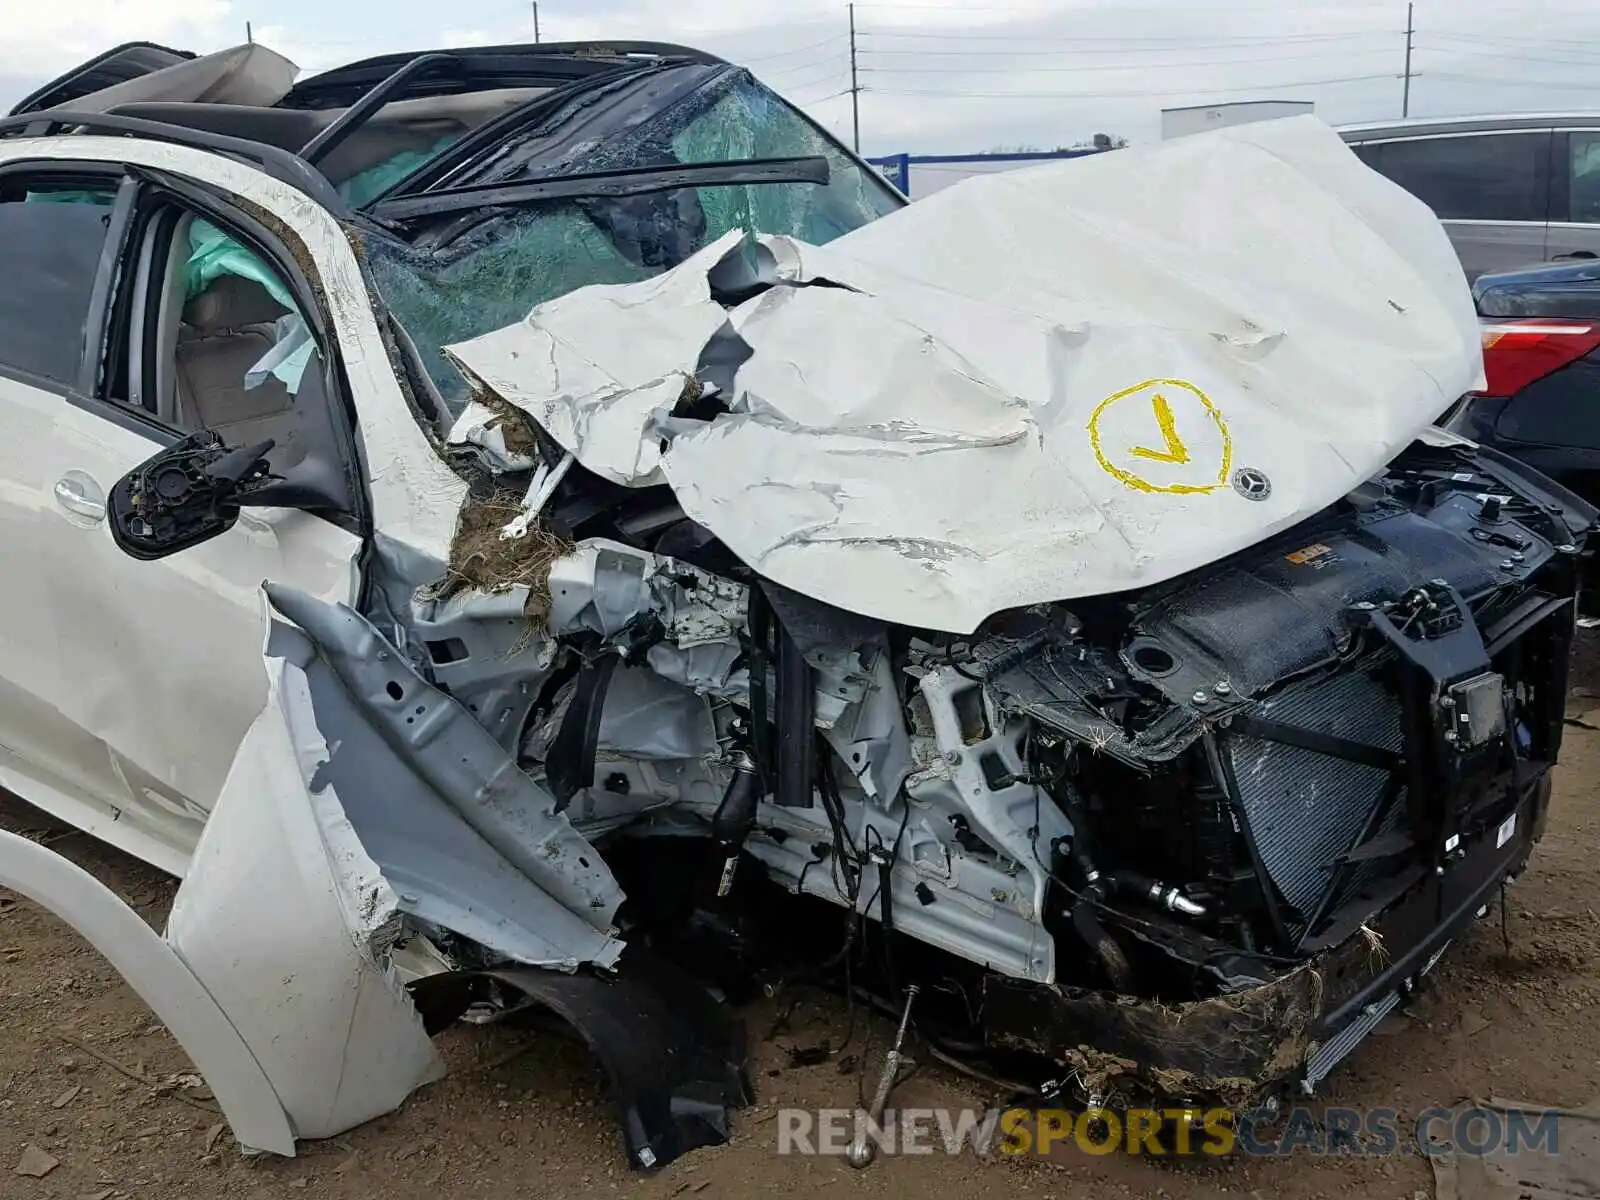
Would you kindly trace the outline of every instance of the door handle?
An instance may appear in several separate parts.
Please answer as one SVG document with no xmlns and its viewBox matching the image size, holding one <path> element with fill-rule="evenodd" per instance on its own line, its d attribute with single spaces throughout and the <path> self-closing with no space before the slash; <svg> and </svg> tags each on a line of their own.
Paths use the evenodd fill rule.
<svg viewBox="0 0 1600 1200">
<path fill-rule="evenodd" d="M 54 486 L 54 496 L 59 506 L 88 524 L 98 523 L 106 517 L 106 505 L 95 482 L 81 472 L 74 471 L 57 481 Z"/>
</svg>

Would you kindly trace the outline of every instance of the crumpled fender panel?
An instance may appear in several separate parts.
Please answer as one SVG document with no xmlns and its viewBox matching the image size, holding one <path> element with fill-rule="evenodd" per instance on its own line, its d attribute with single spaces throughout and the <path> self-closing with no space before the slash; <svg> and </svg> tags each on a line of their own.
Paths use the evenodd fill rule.
<svg viewBox="0 0 1600 1200">
<path fill-rule="evenodd" d="M 529 957 L 526 941 L 513 951 L 501 939 L 475 937 L 526 961 L 572 969 L 584 961 L 611 965 L 622 945 L 608 935 L 623 892 L 599 854 L 556 808 L 556 799 L 535 783 L 464 706 L 421 677 L 366 619 L 344 605 L 327 604 L 293 589 L 267 583 L 264 589 L 273 606 L 301 629 L 315 647 L 315 662 L 304 662 L 311 673 L 313 720 L 326 737 L 331 754 L 307 782 L 313 791 L 335 777 L 345 780 L 346 812 L 365 838 L 387 837 L 409 824 L 420 837 L 403 836 L 385 870 L 393 868 L 412 879 L 418 899 L 440 887 L 455 893 L 467 914 L 486 906 L 484 870 L 524 896 L 498 912 L 526 938 L 546 943 L 546 951 Z M 439 863 L 422 873 L 407 863 L 448 845 L 458 864 Z M 395 776 L 406 797 L 374 784 L 378 774 Z M 350 805 L 358 803 L 366 810 L 364 821 Z"/>
<path fill-rule="evenodd" d="M 0 829 L 0 884 L 29 898 L 66 922 L 110 962 L 171 1032 L 207 1083 L 241 1145 L 286 1155 L 294 1154 L 294 1131 L 270 1079 L 209 990 L 166 940 L 98 880 L 49 848 Z"/>
<path fill-rule="evenodd" d="M 397 898 L 364 849 L 331 787 L 308 792 L 301 775 L 300 758 L 310 747 L 286 712 L 307 684 L 295 665 L 273 658 L 268 704 L 244 738 L 215 809 L 208 820 L 169 919 L 167 939 L 225 1013 L 272 1082 L 297 1137 L 329 1137 L 397 1107 L 413 1089 L 444 1074 L 444 1066 L 403 988 L 380 958 L 398 930 Z"/>
</svg>

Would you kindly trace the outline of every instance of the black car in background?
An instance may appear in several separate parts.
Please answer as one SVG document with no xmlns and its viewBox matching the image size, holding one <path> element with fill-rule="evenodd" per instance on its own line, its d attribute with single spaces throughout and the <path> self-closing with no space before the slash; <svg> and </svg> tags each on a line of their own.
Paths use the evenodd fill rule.
<svg viewBox="0 0 1600 1200">
<path fill-rule="evenodd" d="M 1464 398 L 1446 422 L 1451 430 L 1527 462 L 1592 503 L 1600 500 L 1600 260 L 1578 260 L 1480 276 L 1473 289 L 1482 324 L 1486 388 Z"/>
</svg>

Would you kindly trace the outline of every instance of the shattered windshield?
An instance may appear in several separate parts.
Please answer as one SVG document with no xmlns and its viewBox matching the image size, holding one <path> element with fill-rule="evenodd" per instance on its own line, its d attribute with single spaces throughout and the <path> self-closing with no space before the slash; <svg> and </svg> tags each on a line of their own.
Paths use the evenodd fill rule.
<svg viewBox="0 0 1600 1200">
<path fill-rule="evenodd" d="M 368 265 L 383 301 L 416 343 L 429 374 L 453 412 L 459 412 L 467 397 L 467 384 L 442 353 L 442 347 L 518 322 L 536 305 L 586 285 L 633 282 L 666 271 L 731 229 L 786 235 L 822 245 L 898 208 L 903 202 L 880 178 L 844 153 L 839 145 L 743 70 L 727 70 L 688 97 L 617 136 L 588 146 L 538 174 L 548 175 L 763 158 L 824 156 L 830 165 L 829 183 L 757 183 L 698 187 L 616 198 L 596 197 L 537 204 L 502 211 L 459 232 L 460 214 L 446 217 L 411 244 L 376 235 L 366 237 Z"/>
</svg>

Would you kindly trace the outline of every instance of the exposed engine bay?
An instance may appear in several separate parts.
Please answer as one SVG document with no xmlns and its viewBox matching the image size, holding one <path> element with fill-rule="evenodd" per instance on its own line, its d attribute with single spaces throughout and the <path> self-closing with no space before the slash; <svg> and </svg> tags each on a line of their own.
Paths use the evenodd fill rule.
<svg viewBox="0 0 1600 1200">
<path fill-rule="evenodd" d="M 1557 752 L 1579 564 L 1596 512 L 1515 462 L 1429 427 L 1433 416 L 1481 375 L 1477 328 L 1452 252 L 1429 212 L 1358 164 L 1326 128 L 1292 121 L 1020 180 L 974 182 L 818 246 L 733 231 L 656 278 L 567 292 L 507 327 L 443 348 L 474 394 L 442 443 L 471 488 L 442 577 L 391 555 L 369 597 L 367 642 L 343 647 L 352 663 L 388 636 L 416 678 L 347 682 L 407 745 L 425 736 L 395 726 L 420 683 L 446 694 L 505 758 L 462 756 L 486 782 L 445 799 L 509 860 L 566 929 L 512 906 L 488 940 L 401 903 L 408 927 L 447 968 L 410 986 L 431 1024 L 478 1001 L 518 1004 L 507 960 L 631 988 L 669 962 L 730 996 L 807 981 L 900 1017 L 943 1060 L 1092 1104 L 1250 1105 L 1290 1086 L 1312 1090 L 1411 989 L 1521 866 L 1541 829 Z M 635 1163 L 723 1136 L 725 1113 L 748 1095 L 726 1024 L 631 1028 L 627 1045 L 717 1047 L 689 1058 L 609 1061 Z M 1281 203 L 1235 236 L 1172 242 L 1199 207 L 1227 222 L 1252 177 Z M 1216 188 L 1212 198 L 1152 187 L 1157 176 Z M 1338 248 L 1288 269 L 1307 245 Z"/>
<path fill-rule="evenodd" d="M 1559 741 L 1578 558 L 1593 513 L 1497 456 L 1441 437 L 1412 446 L 1383 474 L 1310 520 L 1207 571 L 1134 592 L 1001 612 L 965 638 L 862 618 L 759 578 L 678 509 L 666 487 L 626 490 L 584 471 L 535 429 L 540 475 L 555 480 L 543 518 L 562 543 L 541 589 L 506 592 L 502 620 L 450 618 L 449 585 L 411 626 L 422 670 L 478 716 L 614 871 L 624 896 L 614 932 L 628 947 L 611 966 L 625 980 L 636 944 L 692 964 L 731 994 L 759 979 L 812 979 L 896 1009 L 908 983 L 922 983 L 918 1028 L 954 1058 L 1026 1052 L 1064 1067 L 1090 1102 L 1207 1100 L 1242 1106 L 1290 1083 L 1312 1087 L 1415 982 L 1459 925 L 1519 869 L 1541 824 Z M 512 661 L 539 667 L 486 675 L 481 664 L 507 660 L 492 631 L 524 607 L 544 617 Z"/>
</svg>

